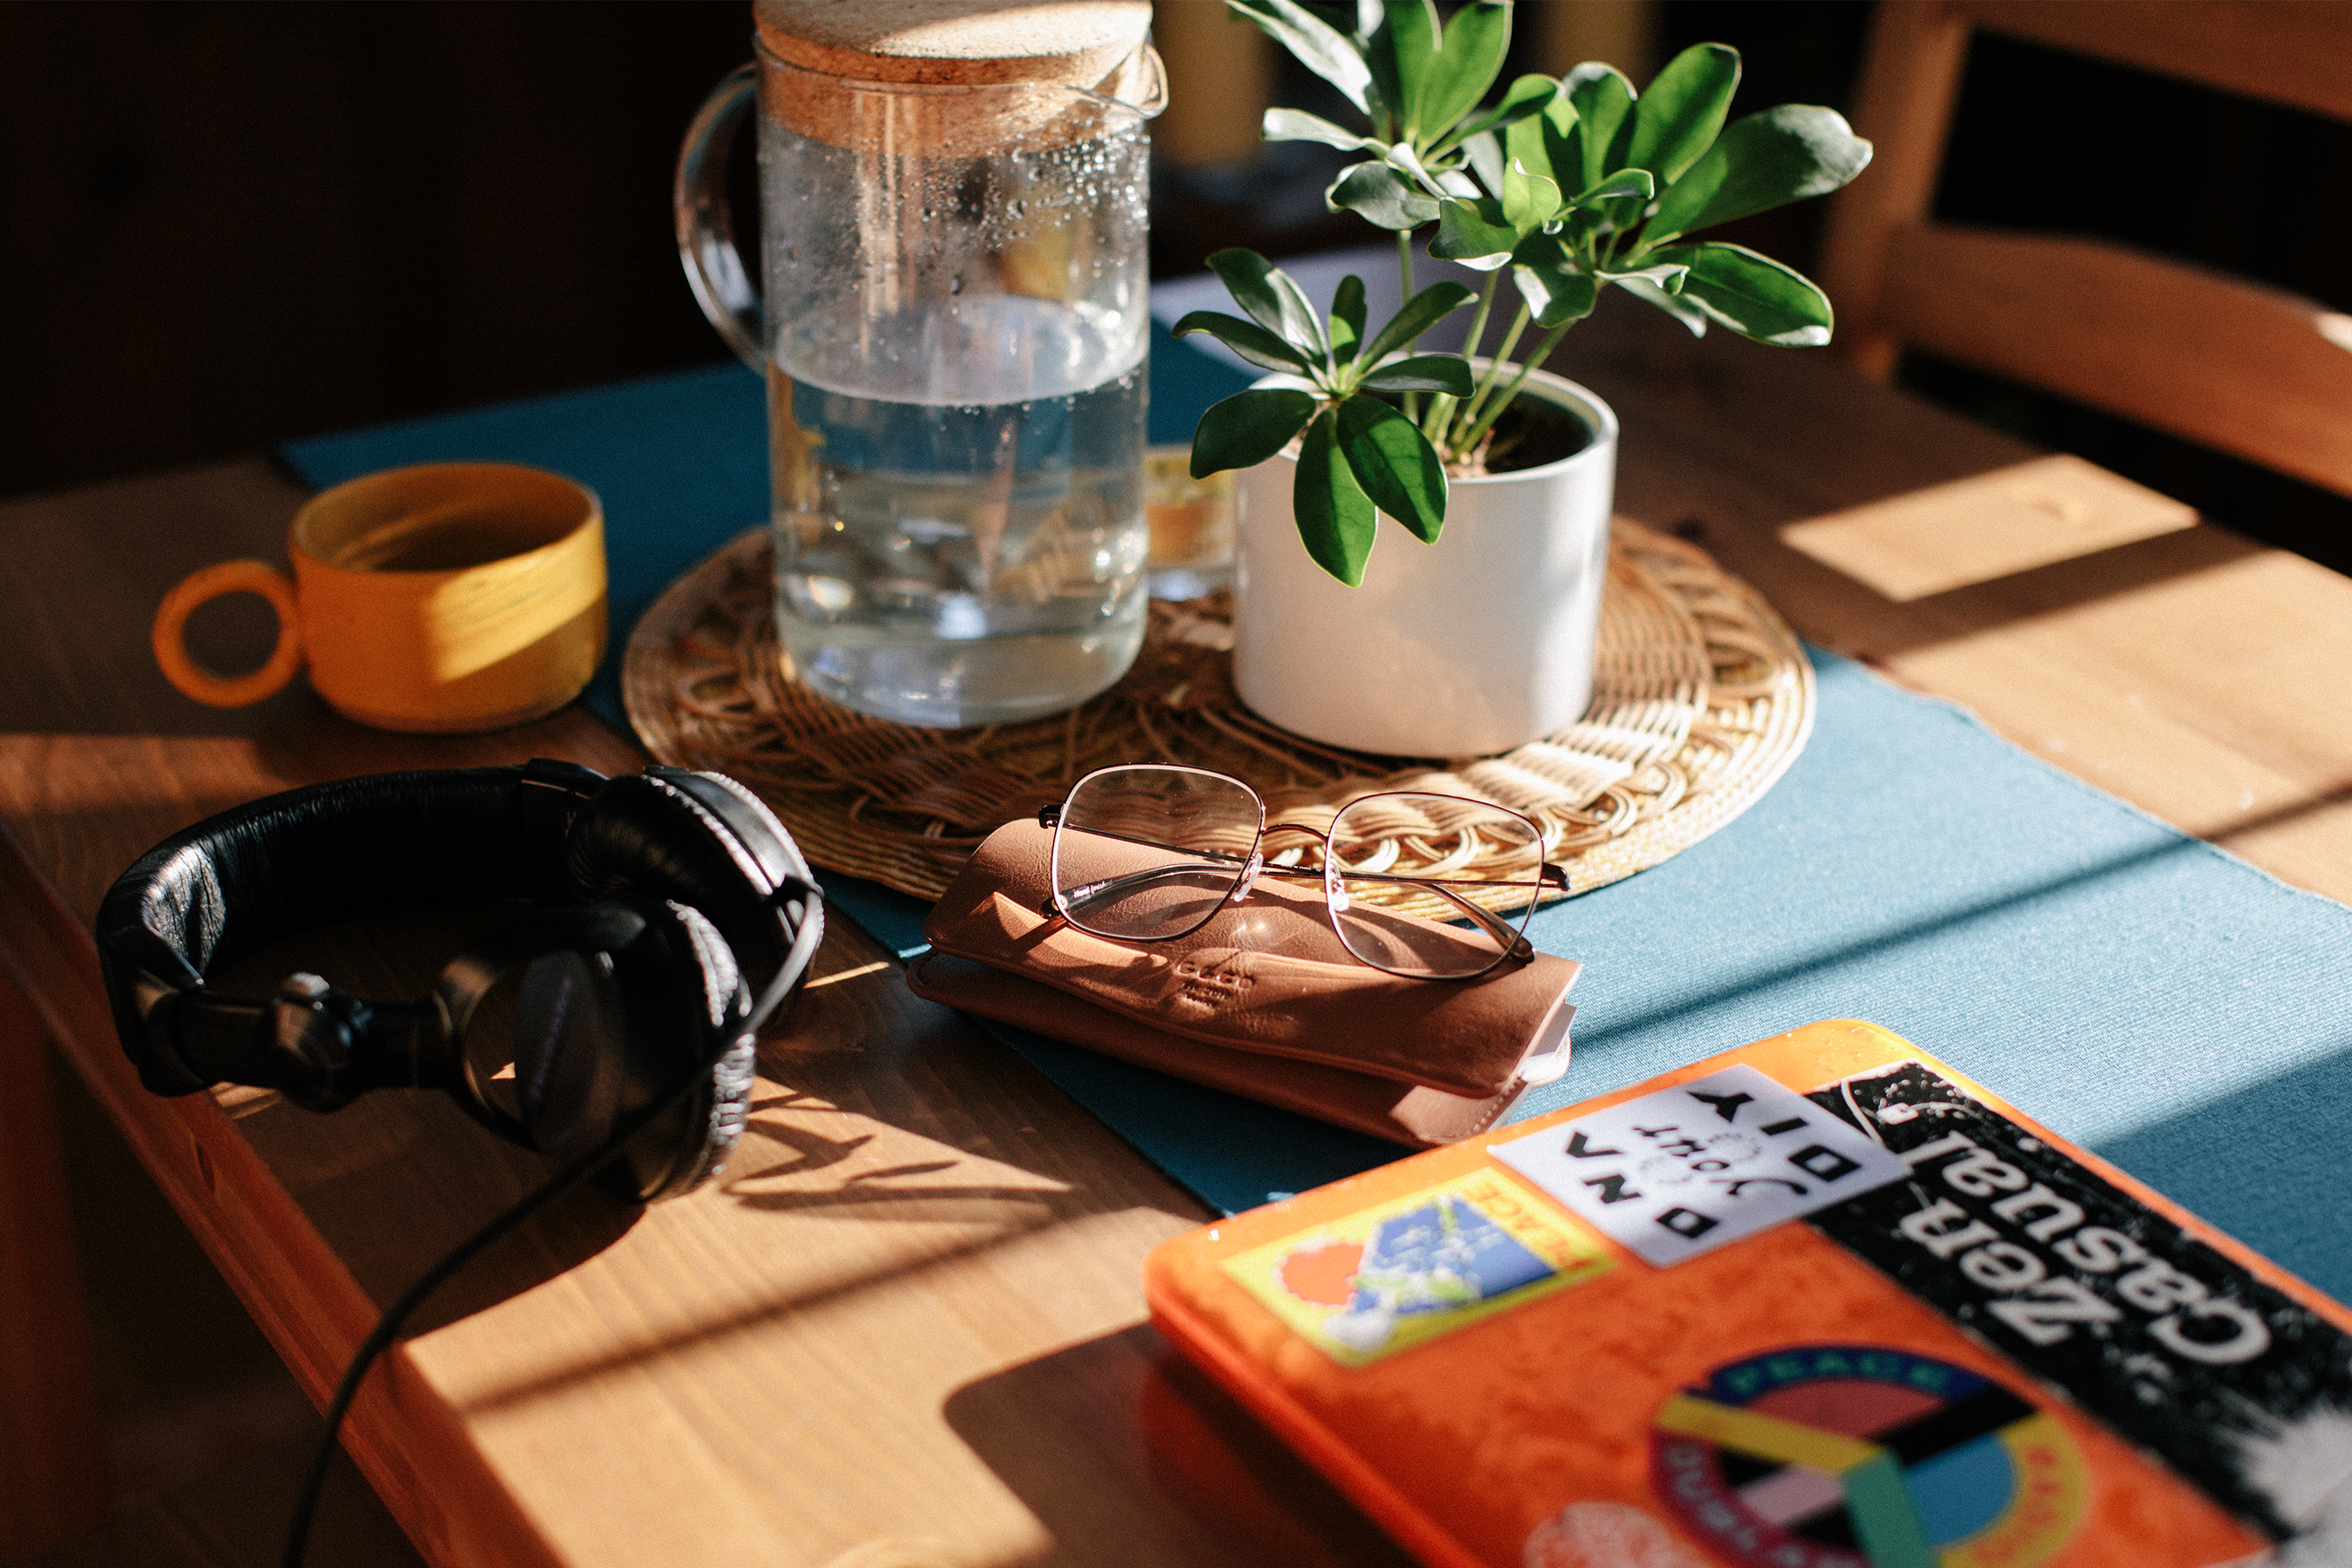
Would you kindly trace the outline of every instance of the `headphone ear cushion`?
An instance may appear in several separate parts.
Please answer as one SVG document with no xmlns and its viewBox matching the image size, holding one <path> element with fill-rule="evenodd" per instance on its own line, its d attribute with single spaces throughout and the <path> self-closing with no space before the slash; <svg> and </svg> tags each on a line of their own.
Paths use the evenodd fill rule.
<svg viewBox="0 0 2352 1568">
<path fill-rule="evenodd" d="M 684 904 L 702 912 L 724 937 L 749 985 L 755 990 L 782 964 L 790 939 L 789 928 L 771 900 L 777 885 L 757 854 L 708 805 L 671 779 L 644 773 L 612 778 L 582 810 L 567 841 L 568 870 L 580 897 L 592 900 L 626 894 Z M 808 879 L 796 848 L 789 849 L 794 875 Z"/>
<path fill-rule="evenodd" d="M 750 1003 L 731 954 L 711 923 L 688 906 L 635 899 L 617 901 L 644 918 L 644 930 L 625 945 L 610 952 L 567 950 L 534 959 L 523 975 L 514 1017 L 515 1070 L 522 1121 L 536 1148 L 562 1161 L 580 1157 L 607 1142 L 623 1122 L 675 1090 L 683 1073 L 701 1080 L 629 1142 L 610 1170 L 612 1183 L 640 1202 L 683 1194 L 721 1168 L 740 1135 L 753 1079 L 753 1046 L 743 1026 Z"/>
</svg>

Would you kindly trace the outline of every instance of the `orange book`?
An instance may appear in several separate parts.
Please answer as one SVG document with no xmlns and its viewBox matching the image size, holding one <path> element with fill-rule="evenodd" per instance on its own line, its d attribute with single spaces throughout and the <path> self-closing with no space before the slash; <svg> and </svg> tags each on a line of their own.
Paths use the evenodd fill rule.
<svg viewBox="0 0 2352 1568">
<path fill-rule="evenodd" d="M 1427 1563 L 1507 1568 L 2163 1568 L 2264 1561 L 2289 1568 L 2352 1563 L 2352 1317 L 2346 1309 L 1883 1028 L 1845 1020 L 1810 1026 L 1602 1097 L 1220 1222 L 1162 1246 L 1147 1261 L 1147 1295 L 1160 1329 Z"/>
</svg>

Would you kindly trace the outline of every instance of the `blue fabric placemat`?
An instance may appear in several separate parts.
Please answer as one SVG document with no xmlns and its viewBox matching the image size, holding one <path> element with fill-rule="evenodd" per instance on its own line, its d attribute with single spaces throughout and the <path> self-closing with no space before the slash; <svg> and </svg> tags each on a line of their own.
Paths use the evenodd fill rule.
<svg viewBox="0 0 2352 1568">
<path fill-rule="evenodd" d="M 1844 660 L 1817 653 L 1821 695 L 1815 736 L 1783 780 L 1740 819 L 1657 868 L 1538 914 L 1530 928 L 1540 947 L 1584 961 L 1573 1060 L 1563 1079 L 1528 1100 L 1529 1115 L 1815 1019 L 1854 1016 L 1882 1024 L 1984 1081 L 2065 1135 L 2090 1145 L 2331 1293 L 2352 1298 L 2352 1245 L 2338 1152 L 2352 1122 L 2352 910 L 2275 880 L 2020 752 L 1958 710 L 1902 692 Z M 730 366 L 300 443 L 284 456 L 314 486 L 403 463 L 465 458 L 523 461 L 571 473 L 597 489 L 606 507 L 615 646 L 667 584 L 766 511 L 765 430 L 758 378 Z M 1208 1203 L 1235 1210 L 1397 1157 L 1391 1147 L 1010 1029 L 993 1031 Z M 1154 347 L 1152 439 L 1184 440 L 1201 407 L 1243 384 L 1237 374 L 1162 337 Z M 844 911 L 901 953 L 919 949 L 922 903 L 871 883 L 828 876 L 827 893 Z M 609 667 L 588 696 L 599 713 L 625 730 Z"/>
</svg>

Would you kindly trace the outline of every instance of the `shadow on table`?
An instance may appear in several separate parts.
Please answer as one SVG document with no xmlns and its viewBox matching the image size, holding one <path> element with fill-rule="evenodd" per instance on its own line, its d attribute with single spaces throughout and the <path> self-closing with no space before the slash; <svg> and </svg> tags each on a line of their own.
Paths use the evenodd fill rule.
<svg viewBox="0 0 2352 1568">
<path fill-rule="evenodd" d="M 861 1300 L 883 1302 L 969 1289 L 986 1296 L 1052 1250 L 1057 1227 L 1108 1226 L 1117 1247 L 1133 1247 L 1131 1215 L 1182 1202 L 1160 1176 L 1115 1157 L 1115 1134 L 1079 1114 L 1048 1081 L 1005 1067 L 1002 1053 L 953 1014 L 908 996 L 894 963 L 870 969 L 854 964 L 804 993 L 781 1030 L 761 1041 L 759 1082 L 742 1141 L 724 1174 L 646 1220 L 707 1259 L 728 1252 L 751 1288 L 709 1302 L 710 1311 L 620 1335 L 573 1357 L 554 1356 L 472 1393 L 467 1407 L 476 1413 L 522 1404 L 670 1355 L 763 1331 L 789 1317 L 824 1314 Z M 995 1283 L 974 1283 L 973 1259 L 996 1255 L 976 1272 Z"/>
<path fill-rule="evenodd" d="M 387 1304 L 439 1258 L 550 1176 L 555 1163 L 478 1127 L 441 1090 L 377 1089 L 331 1113 L 311 1113 L 264 1091 L 233 1091 L 224 1100 L 239 1128 L 379 1309 Z M 518 905 L 500 901 L 396 911 L 339 922 L 265 944 L 224 966 L 215 979 L 224 994 L 267 997 L 285 975 L 299 968 L 317 973 L 357 996 L 406 1000 L 426 994 L 446 961 L 516 915 Z M 600 1253 L 633 1227 L 644 1212 L 590 1186 L 558 1200 L 469 1264 L 424 1304 L 408 1331 L 425 1332 L 523 1292 Z M 486 1035 L 496 1033 L 498 993 L 485 1004 Z"/>
<path fill-rule="evenodd" d="M 2343 1207 L 2340 1195 L 2308 1192 L 2308 1173 L 2316 1163 L 2315 1146 L 2337 1145 L 2352 1124 L 2352 1038 L 2343 1037 L 2330 1053 L 2101 1142 L 2097 1152 L 2273 1259 L 2295 1257 L 2318 1288 L 2345 1296 Z M 2301 1190 L 2305 1201 L 2283 1201 L 2283 1195 Z M 2181 1063 L 2174 1070 L 2194 1073 L 2200 1064 Z"/>
<path fill-rule="evenodd" d="M 1402 1568 L 1412 1560 L 1295 1452 L 1181 1356 L 1150 1326 L 1140 1324 L 994 1373 L 957 1390 L 943 1411 L 952 1429 L 1022 1500 L 1056 1542 L 1071 1545 L 1125 1539 L 1166 1542 L 1177 1554 L 1164 1560 L 1188 1563 L 1280 1563 L 1291 1568 Z M 1138 1498 L 1148 1498 L 1154 1516 L 1139 1522 L 1133 1515 Z M 1027 1568 L 1063 1561 L 1064 1552 L 1051 1551 Z M 1163 1560 L 1138 1553 L 1138 1564 Z"/>
<path fill-rule="evenodd" d="M 554 1163 L 497 1141 L 450 1106 L 413 1092 L 386 1091 L 376 1104 L 361 1101 L 329 1118 L 305 1111 L 274 1097 L 240 1118 L 239 1126 L 378 1310 L 386 1306 L 433 1265 L 552 1173 Z M 564 1195 L 505 1236 L 435 1292 L 409 1321 L 406 1334 L 423 1333 L 474 1314 L 565 1273 L 615 1243 L 635 1225 L 644 1211 L 590 1186 Z"/>
</svg>

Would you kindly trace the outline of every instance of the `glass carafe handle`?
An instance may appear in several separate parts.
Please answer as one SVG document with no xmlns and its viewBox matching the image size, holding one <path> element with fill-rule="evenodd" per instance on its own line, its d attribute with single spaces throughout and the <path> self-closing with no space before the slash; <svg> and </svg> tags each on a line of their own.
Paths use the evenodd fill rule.
<svg viewBox="0 0 2352 1568">
<path fill-rule="evenodd" d="M 674 183 L 674 211 L 677 240 L 686 277 L 707 317 L 740 358 L 755 371 L 766 372 L 762 300 L 735 242 L 727 179 L 729 153 L 745 118 L 757 102 L 757 66 L 748 63 L 728 76 L 707 99 L 688 130 L 681 148 Z"/>
</svg>

